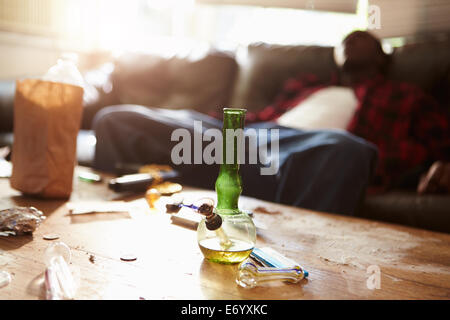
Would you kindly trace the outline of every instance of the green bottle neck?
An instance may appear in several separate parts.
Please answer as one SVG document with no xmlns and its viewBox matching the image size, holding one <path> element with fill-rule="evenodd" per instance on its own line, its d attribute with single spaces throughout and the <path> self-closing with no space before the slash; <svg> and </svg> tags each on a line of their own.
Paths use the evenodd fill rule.
<svg viewBox="0 0 450 320">
<path fill-rule="evenodd" d="M 222 137 L 223 135 L 223 146 L 222 163 L 220 167 L 219 175 L 216 182 L 216 189 L 218 201 L 217 205 L 218 213 L 223 214 L 236 214 L 240 213 L 238 206 L 239 197 L 242 191 L 242 181 L 239 170 L 238 154 L 239 142 L 237 135 L 241 129 L 243 134 L 245 114 L 246 110 L 244 109 L 225 108 L 224 111 Z M 231 152 L 231 154 L 227 157 L 227 152 Z"/>
<path fill-rule="evenodd" d="M 245 115 L 246 110 L 244 109 L 224 108 L 223 127 L 222 133 L 223 141 L 223 154 L 222 163 L 220 169 L 221 171 L 225 171 L 231 173 L 238 173 L 239 170 L 238 153 L 239 144 L 237 135 L 239 131 L 243 134 Z M 232 152 L 232 157 L 231 162 L 228 157 L 227 152 Z M 230 143 L 232 146 L 229 151 Z"/>
</svg>

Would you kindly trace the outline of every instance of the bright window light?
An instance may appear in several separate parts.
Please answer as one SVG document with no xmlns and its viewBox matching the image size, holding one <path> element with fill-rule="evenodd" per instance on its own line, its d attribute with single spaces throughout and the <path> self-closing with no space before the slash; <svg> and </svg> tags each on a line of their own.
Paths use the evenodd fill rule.
<svg viewBox="0 0 450 320">
<path fill-rule="evenodd" d="M 278 8 L 269 8 L 234 6 L 197 6 L 196 11 L 196 18 L 194 22 L 194 35 L 206 41 L 213 42 L 235 42 L 241 44 L 246 44 L 259 41 L 263 42 L 281 44 L 309 44 L 332 45 L 339 43 L 344 36 L 356 28 L 361 28 L 360 19 L 357 14 L 350 14 L 305 10 Z"/>
<path fill-rule="evenodd" d="M 8 21 L 13 17 L 4 16 L 5 23 L 0 23 L 0 31 L 3 25 L 10 29 L 17 25 L 17 32 L 26 28 L 27 32 L 57 38 L 64 44 L 82 51 L 109 50 L 120 50 L 145 51 L 165 48 L 161 43 L 182 43 L 199 40 L 210 44 L 231 46 L 244 45 L 255 42 L 263 42 L 279 44 L 301 44 L 334 45 L 340 42 L 344 36 L 353 30 L 367 28 L 367 0 L 358 0 L 358 11 L 354 14 L 283 8 L 270 8 L 254 6 L 222 5 L 204 4 L 198 3 L 194 0 L 72 0 L 40 1 L 38 11 L 34 6 L 19 7 L 7 0 L 10 10 L 20 10 L 22 17 L 38 14 L 29 21 Z M 37 22 L 42 20 L 49 29 L 38 28 Z"/>
</svg>

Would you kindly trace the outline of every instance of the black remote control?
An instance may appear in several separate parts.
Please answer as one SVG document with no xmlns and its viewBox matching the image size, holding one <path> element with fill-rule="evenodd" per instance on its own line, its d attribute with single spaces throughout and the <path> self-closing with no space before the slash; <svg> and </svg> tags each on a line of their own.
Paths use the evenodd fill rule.
<svg viewBox="0 0 450 320">
<path fill-rule="evenodd" d="M 126 175 L 111 179 L 109 182 L 108 187 L 112 190 L 116 192 L 145 192 L 155 180 L 155 177 L 148 173 L 138 173 Z M 158 178 L 164 181 L 164 180 L 176 178 L 180 175 L 177 171 L 171 170 L 173 171 L 161 171 Z"/>
</svg>

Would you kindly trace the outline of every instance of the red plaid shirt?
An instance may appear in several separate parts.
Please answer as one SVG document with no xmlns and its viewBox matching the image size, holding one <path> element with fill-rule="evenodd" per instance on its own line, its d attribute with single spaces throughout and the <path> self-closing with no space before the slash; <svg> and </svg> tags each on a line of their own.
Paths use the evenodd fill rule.
<svg viewBox="0 0 450 320">
<path fill-rule="evenodd" d="M 380 76 L 357 85 L 353 87 L 358 103 L 356 111 L 347 128 L 348 131 L 375 144 L 379 150 L 379 159 L 375 175 L 374 184 L 384 187 L 388 187 L 406 173 L 429 162 L 439 160 L 450 161 L 450 131 L 448 111 L 441 106 L 431 97 L 427 95 L 419 88 L 411 84 L 401 83 L 395 83 Z M 326 81 L 320 81 L 315 75 L 303 75 L 299 77 L 287 80 L 281 93 L 271 105 L 256 113 L 247 113 L 246 120 L 249 122 L 274 121 L 286 111 L 296 106 L 303 100 L 313 93 L 328 86 L 338 84 L 337 76 L 333 75 Z"/>
</svg>

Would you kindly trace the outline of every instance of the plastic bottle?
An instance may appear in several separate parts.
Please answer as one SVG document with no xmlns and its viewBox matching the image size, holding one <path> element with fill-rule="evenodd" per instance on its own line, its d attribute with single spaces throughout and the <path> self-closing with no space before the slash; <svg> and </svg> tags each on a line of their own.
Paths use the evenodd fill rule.
<svg viewBox="0 0 450 320">
<path fill-rule="evenodd" d="M 52 66 L 43 77 L 42 80 L 69 84 L 77 86 L 84 88 L 85 83 L 83 77 L 77 67 L 77 55 L 72 53 L 64 53 L 57 61 L 56 65 Z"/>
</svg>

